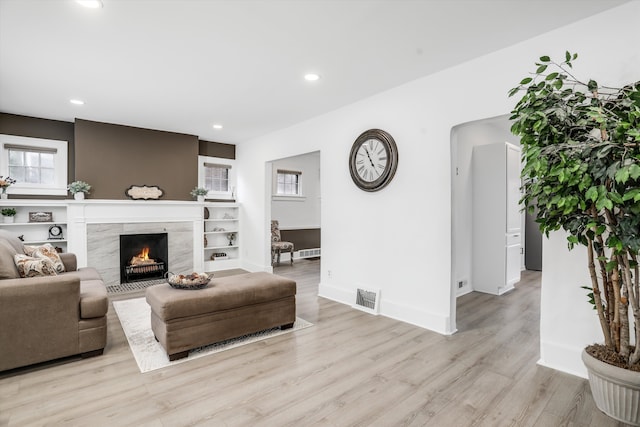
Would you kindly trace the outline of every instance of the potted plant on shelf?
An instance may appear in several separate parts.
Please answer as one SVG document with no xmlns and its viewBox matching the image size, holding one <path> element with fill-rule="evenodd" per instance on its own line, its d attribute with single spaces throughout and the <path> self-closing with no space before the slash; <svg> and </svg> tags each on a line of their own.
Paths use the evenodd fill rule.
<svg viewBox="0 0 640 427">
<path fill-rule="evenodd" d="M 2 214 L 5 223 L 12 223 L 14 222 L 14 218 L 17 213 L 16 209 L 12 208 L 3 208 L 0 212 Z"/>
<path fill-rule="evenodd" d="M 205 197 L 208 193 L 208 190 L 205 188 L 197 187 L 190 191 L 191 196 L 197 199 L 198 202 L 203 202 L 205 201 Z"/>
<path fill-rule="evenodd" d="M 85 193 L 89 193 L 92 187 L 87 183 L 83 181 L 75 181 L 70 183 L 67 188 L 69 192 L 70 192 L 74 195 L 74 199 L 79 200 L 83 200 L 85 197 Z"/>
<path fill-rule="evenodd" d="M 12 185 L 16 183 L 16 180 L 8 176 L 6 177 L 0 176 L 0 186 L 1 190 L 0 197 L 3 199 L 7 199 L 8 197 L 6 190 Z"/>
<path fill-rule="evenodd" d="M 524 92 L 512 112 L 512 132 L 521 138 L 523 166 L 522 174 L 524 195 L 521 201 L 534 216 L 544 234 L 563 228 L 568 234 L 569 250 L 578 245 L 585 246 L 588 254 L 585 265 L 591 279 L 586 297 L 595 308 L 605 343 L 587 346 L 582 356 L 588 371 L 593 396 L 597 406 L 609 416 L 633 425 L 640 425 L 640 300 L 640 275 L 638 263 L 640 252 L 640 81 L 620 88 L 604 87 L 593 80 L 581 81 L 572 74 L 573 62 L 578 56 L 567 51 L 563 62 L 556 62 L 547 56 L 541 57 L 532 76 L 524 78 L 508 95 Z"/>
</svg>

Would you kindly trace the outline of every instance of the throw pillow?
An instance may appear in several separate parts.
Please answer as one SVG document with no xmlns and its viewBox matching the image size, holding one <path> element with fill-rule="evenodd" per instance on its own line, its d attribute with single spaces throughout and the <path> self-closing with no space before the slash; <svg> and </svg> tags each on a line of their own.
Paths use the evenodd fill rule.
<svg viewBox="0 0 640 427">
<path fill-rule="evenodd" d="M 65 272 L 65 267 L 59 255 L 55 249 L 52 245 L 47 243 L 41 246 L 35 246 L 25 245 L 24 248 L 25 254 L 31 257 L 38 258 L 47 258 L 52 262 L 57 273 L 61 273 Z"/>
<path fill-rule="evenodd" d="M 20 254 L 16 254 L 14 258 L 20 277 L 24 278 L 28 277 L 49 276 L 57 275 L 56 270 L 50 259 L 46 258 L 35 258 Z"/>
</svg>

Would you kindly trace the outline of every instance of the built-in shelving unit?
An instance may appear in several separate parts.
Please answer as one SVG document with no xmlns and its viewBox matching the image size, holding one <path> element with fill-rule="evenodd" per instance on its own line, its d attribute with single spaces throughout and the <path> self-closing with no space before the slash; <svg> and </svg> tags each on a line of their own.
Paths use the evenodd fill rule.
<svg viewBox="0 0 640 427">
<path fill-rule="evenodd" d="M 239 259 L 240 255 L 239 238 L 240 225 L 239 214 L 239 205 L 235 203 L 206 203 L 204 209 L 204 261 L 205 271 L 216 271 L 240 267 L 240 263 Z M 235 237 L 230 241 L 230 235 Z"/>
<path fill-rule="evenodd" d="M 13 222 L 4 222 L 5 217 L 0 218 L 0 228 L 8 231 L 22 238 L 25 244 L 40 245 L 38 244 L 50 243 L 54 246 L 61 248 L 63 252 L 67 251 L 67 200 L 36 200 L 0 199 L 0 209 L 8 208 L 12 208 L 16 209 L 17 213 L 14 218 Z M 35 222 L 29 221 L 29 213 L 34 213 L 37 212 L 46 212 L 51 213 L 52 221 L 42 222 Z M 49 238 L 49 229 L 54 226 L 59 226 L 62 230 L 62 238 L 56 239 Z"/>
</svg>

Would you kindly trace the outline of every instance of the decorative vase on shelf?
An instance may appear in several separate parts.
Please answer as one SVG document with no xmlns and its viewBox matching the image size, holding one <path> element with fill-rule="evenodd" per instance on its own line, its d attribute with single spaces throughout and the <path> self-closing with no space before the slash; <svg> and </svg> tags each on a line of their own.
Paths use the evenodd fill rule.
<svg viewBox="0 0 640 427">
<path fill-rule="evenodd" d="M 203 195 L 198 195 L 197 197 L 197 201 L 200 202 L 204 202 L 205 200 L 205 196 Z"/>
<path fill-rule="evenodd" d="M 7 223 L 14 223 L 14 221 L 15 217 L 13 216 L 4 216 L 3 219 L 4 217 L 4 222 Z"/>
<path fill-rule="evenodd" d="M 8 199 L 8 197 L 7 193 L 3 191 L 0 195 L 0 198 L 3 199 Z"/>
<path fill-rule="evenodd" d="M 84 192 L 76 192 L 78 193 L 74 193 L 74 199 L 77 200 L 84 200 L 85 196 Z"/>
</svg>

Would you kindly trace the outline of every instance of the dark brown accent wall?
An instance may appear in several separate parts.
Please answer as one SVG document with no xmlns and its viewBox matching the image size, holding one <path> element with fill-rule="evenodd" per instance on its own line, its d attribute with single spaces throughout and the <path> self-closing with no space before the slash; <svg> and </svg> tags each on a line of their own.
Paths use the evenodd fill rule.
<svg viewBox="0 0 640 427">
<path fill-rule="evenodd" d="M 199 140 L 197 136 L 77 119 L 74 123 L 26 116 L 0 112 L 0 133 L 19 136 L 68 141 L 68 182 L 83 180 L 89 182 L 93 188 L 89 198 L 112 199 L 126 199 L 124 192 L 130 185 L 157 185 L 165 191 L 164 200 L 191 200 L 190 192 L 197 184 L 197 155 L 202 155 L 224 158 L 235 159 L 235 145 Z M 20 198 L 40 198 L 40 196 L 20 196 Z"/>
<path fill-rule="evenodd" d="M 199 140 L 199 155 L 206 156 L 216 157 L 230 159 L 235 159 L 235 145 L 222 143 Z"/>
<path fill-rule="evenodd" d="M 164 192 L 163 200 L 193 200 L 189 193 L 198 183 L 197 157 L 199 150 L 199 144 L 197 136 L 77 119 L 75 124 L 76 158 L 76 179 L 85 181 L 92 185 L 91 198 L 104 199 L 128 199 L 124 191 L 132 185 L 158 185 Z"/>
<path fill-rule="evenodd" d="M 74 135 L 74 124 L 70 122 L 59 121 L 5 113 L 0 112 L 0 133 L 3 134 L 66 141 L 68 142 L 68 179 L 70 183 L 74 180 L 75 172 L 74 168 L 75 164 Z"/>
<path fill-rule="evenodd" d="M 281 239 L 284 241 L 292 242 L 296 251 L 306 249 L 312 249 L 321 248 L 321 231 L 320 227 L 315 229 L 305 229 L 285 230 L 281 230 Z"/>
</svg>

